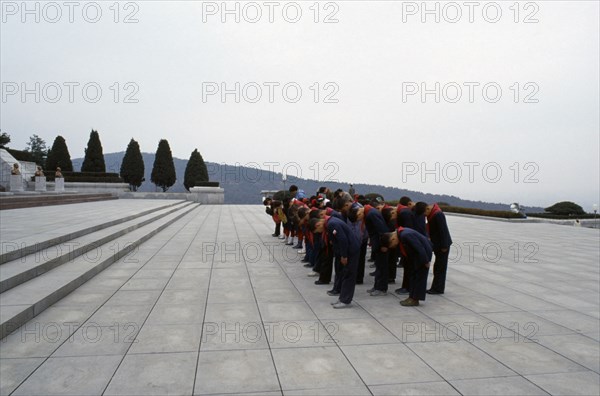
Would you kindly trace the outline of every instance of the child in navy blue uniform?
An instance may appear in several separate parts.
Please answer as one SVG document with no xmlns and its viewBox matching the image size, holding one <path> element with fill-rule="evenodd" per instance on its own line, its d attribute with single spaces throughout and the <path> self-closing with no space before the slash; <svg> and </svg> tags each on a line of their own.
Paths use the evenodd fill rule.
<svg viewBox="0 0 600 396">
<path fill-rule="evenodd" d="M 418 202 L 413 206 L 412 210 L 414 214 L 414 229 L 423 235 L 428 237 L 426 225 L 426 212 L 427 204 L 424 202 Z"/>
<path fill-rule="evenodd" d="M 407 265 L 412 266 L 413 270 L 410 285 L 409 297 L 399 303 L 404 306 L 418 306 L 420 301 L 425 301 L 427 284 L 427 278 L 433 253 L 430 241 L 425 237 L 413 229 L 408 228 L 399 227 L 397 231 L 385 234 L 381 239 L 381 245 L 383 249 L 392 249 L 399 247 L 403 255 L 407 261 Z"/>
<path fill-rule="evenodd" d="M 383 213 L 385 219 L 389 227 L 393 227 L 393 231 L 399 227 L 416 229 L 415 218 L 414 212 L 412 210 L 414 203 L 409 197 L 403 196 L 400 200 L 396 208 L 386 208 Z M 395 293 L 402 295 L 403 294 L 408 294 L 410 290 L 410 281 L 412 277 L 412 273 L 413 269 L 404 256 L 401 251 L 397 251 L 400 259 L 400 265 L 403 269 L 403 277 L 401 287 L 395 290 Z"/>
<path fill-rule="evenodd" d="M 268 197 L 262 202 L 266 208 L 266 213 L 271 216 L 275 224 L 275 232 L 271 235 L 274 237 L 279 237 L 281 233 L 281 221 L 280 216 L 281 212 L 282 202 L 274 199 L 270 197 Z"/>
<path fill-rule="evenodd" d="M 435 255 L 435 260 L 433 272 L 434 276 L 430 290 L 426 293 L 433 294 L 443 294 L 445 291 L 445 285 L 449 252 L 452 241 L 447 224 L 445 215 L 437 204 L 427 205 L 425 213 L 427 218 L 427 226 Z"/>
<path fill-rule="evenodd" d="M 359 261 L 356 284 L 364 284 L 364 276 L 365 270 L 367 249 L 369 236 L 365 227 L 362 222 L 356 221 L 352 222 L 350 218 L 347 218 L 347 223 L 360 241 L 361 241 L 361 248 L 359 256 Z M 348 211 L 348 214 L 353 209 L 357 210 L 364 207 L 360 203 L 354 202 Z"/>
<path fill-rule="evenodd" d="M 334 309 L 346 308 L 350 307 L 354 294 L 356 279 L 356 273 L 358 265 L 361 241 L 358 240 L 355 235 L 345 221 L 339 218 L 331 216 L 323 219 L 311 219 L 309 225 L 311 232 L 318 233 L 322 233 L 325 246 L 330 240 L 334 251 L 334 255 L 338 256 L 342 268 L 340 280 L 341 285 L 340 289 L 339 300 L 332 304 Z"/>
<path fill-rule="evenodd" d="M 379 296 L 387 294 L 388 284 L 388 258 L 387 251 L 385 252 L 380 249 L 380 236 L 388 232 L 387 226 L 381 212 L 371 205 L 365 205 L 364 207 L 352 206 L 348 215 L 351 222 L 359 222 L 366 230 L 369 236 L 371 243 L 371 248 L 374 254 L 376 268 L 375 275 L 375 283 L 373 288 L 367 291 L 372 296 Z"/>
</svg>

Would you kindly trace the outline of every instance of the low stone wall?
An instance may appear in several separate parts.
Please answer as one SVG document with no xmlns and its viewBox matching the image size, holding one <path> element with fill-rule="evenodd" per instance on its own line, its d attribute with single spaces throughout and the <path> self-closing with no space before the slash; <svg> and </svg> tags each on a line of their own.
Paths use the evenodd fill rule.
<svg viewBox="0 0 600 396">
<path fill-rule="evenodd" d="M 96 183 L 74 182 L 64 182 L 64 191 L 67 192 L 90 193 L 110 193 L 117 194 L 125 191 L 129 191 L 129 185 L 126 183 Z M 47 191 L 55 191 L 55 182 L 47 182 Z"/>
<path fill-rule="evenodd" d="M 116 195 L 121 199 L 165 199 L 184 200 L 191 201 L 203 204 L 224 204 L 224 189 L 217 187 L 194 187 L 190 189 L 190 193 L 149 192 L 134 192 L 128 191 L 124 192 L 120 192 Z"/>
<path fill-rule="evenodd" d="M 144 192 L 134 192 L 128 191 L 126 192 L 120 192 L 116 195 L 121 199 L 162 199 L 185 200 L 192 200 L 189 193 L 182 193 Z"/>
</svg>

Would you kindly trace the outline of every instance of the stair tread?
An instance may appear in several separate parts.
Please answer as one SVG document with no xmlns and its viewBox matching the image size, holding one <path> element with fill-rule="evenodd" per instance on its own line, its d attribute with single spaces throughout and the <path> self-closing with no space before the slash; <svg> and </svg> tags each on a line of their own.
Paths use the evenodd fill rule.
<svg viewBox="0 0 600 396">
<path fill-rule="evenodd" d="M 180 207 L 184 207 L 188 205 L 184 202 L 180 203 L 182 204 L 169 206 L 135 218 L 131 220 L 101 229 L 67 241 L 52 246 L 46 249 L 53 252 L 45 256 L 39 252 L 32 253 L 22 258 L 18 258 L 0 265 L 0 282 L 32 269 L 40 267 L 62 255 L 67 254 L 77 248 L 88 246 L 103 238 L 107 237 L 115 233 L 126 229 L 130 227 L 161 216 Z M 56 248 L 60 248 L 61 254 L 54 254 Z"/>
<path fill-rule="evenodd" d="M 77 279 L 101 263 L 102 259 L 95 263 L 87 261 L 81 256 L 73 261 L 53 269 L 37 277 L 15 287 L 0 294 L 0 305 L 3 311 L 2 318 L 3 324 L 10 320 L 20 313 L 25 311 L 62 287 Z M 191 204 L 182 207 L 178 210 L 116 239 L 122 242 L 130 242 L 133 240 L 137 240 L 151 233 L 162 226 L 179 217 L 178 220 L 189 215 L 200 207 L 199 205 Z M 110 242 L 98 247 L 104 250 L 109 248 Z"/>
<path fill-rule="evenodd" d="M 110 193 L 67 193 L 61 194 L 30 194 L 24 195 L 0 196 L 0 202 L 5 201 L 19 200 L 46 199 L 61 199 L 75 197 L 104 197 L 111 196 L 113 195 Z"/>
<path fill-rule="evenodd" d="M 111 195 L 110 196 L 100 197 L 82 197 L 72 198 L 72 197 L 60 199 L 33 199 L 9 201 L 0 200 L 0 210 L 19 209 L 49 206 L 65 205 L 70 204 L 92 202 L 111 200 L 115 200 L 119 198 Z"/>
<path fill-rule="evenodd" d="M 103 201 L 84 203 L 70 212 L 72 216 L 68 225 L 64 225 L 64 215 L 65 209 L 58 209 L 54 207 L 45 207 L 37 210 L 38 216 L 45 220 L 34 229 L 27 224 L 31 224 L 29 211 L 0 212 L 0 217 L 2 221 L 0 225 L 2 249 L 0 257 L 0 262 L 22 257 L 10 251 L 19 248 L 38 245 L 42 248 L 51 244 L 56 244 L 111 225 L 111 223 L 120 223 L 129 216 L 139 216 L 145 213 L 186 202 L 181 200 L 167 203 L 163 201 L 153 201 L 147 203 L 147 208 L 141 209 L 124 200 L 117 204 L 119 211 L 112 206 L 109 211 Z M 123 212 L 132 211 L 127 216 Z M 86 211 L 78 210 L 85 207 Z M 53 222 L 52 218 L 57 218 Z"/>
</svg>

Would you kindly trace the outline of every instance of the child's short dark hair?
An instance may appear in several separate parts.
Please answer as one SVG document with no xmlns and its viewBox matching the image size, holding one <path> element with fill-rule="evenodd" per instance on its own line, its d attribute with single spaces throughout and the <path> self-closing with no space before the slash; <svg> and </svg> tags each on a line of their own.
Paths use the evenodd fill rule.
<svg viewBox="0 0 600 396">
<path fill-rule="evenodd" d="M 347 215 L 349 220 L 354 223 L 355 222 L 357 221 L 358 212 L 360 208 L 358 205 L 353 205 L 348 212 L 348 214 Z"/>
<path fill-rule="evenodd" d="M 373 199 L 372 201 L 371 199 L 370 205 L 376 208 L 377 207 L 384 205 L 385 205 L 385 202 L 382 200 Z"/>
<path fill-rule="evenodd" d="M 357 199 L 358 203 L 359 203 L 364 206 L 370 203 L 368 199 L 366 199 L 364 195 L 359 195 Z"/>
<path fill-rule="evenodd" d="M 290 193 L 294 191 L 298 191 L 298 186 L 294 185 L 292 185 L 289 187 L 289 191 Z"/>
<path fill-rule="evenodd" d="M 342 192 L 334 199 L 333 208 L 339 211 L 340 210 L 349 202 L 353 202 L 353 200 L 351 196 L 347 193 L 346 192 Z"/>
<path fill-rule="evenodd" d="M 412 201 L 409 197 L 405 196 L 404 196 L 400 198 L 399 203 L 404 206 L 408 206 L 408 204 Z"/>
<path fill-rule="evenodd" d="M 297 214 L 299 219 L 302 219 L 307 216 L 310 210 L 308 207 L 302 207 L 298 209 L 298 213 Z"/>
<path fill-rule="evenodd" d="M 420 216 L 426 212 L 427 203 L 421 201 L 416 203 L 413 209 L 416 215 Z"/>
<path fill-rule="evenodd" d="M 394 208 L 390 207 L 385 207 L 382 211 L 382 215 L 386 223 L 389 223 L 391 219 L 391 215 Z"/>
<path fill-rule="evenodd" d="M 314 232 L 318 223 L 322 220 L 318 218 L 312 218 L 309 220 L 308 227 L 310 232 Z"/>
<path fill-rule="evenodd" d="M 393 232 L 389 232 L 391 233 L 385 233 L 380 236 L 380 246 L 385 248 L 389 248 L 393 234 L 395 233 Z"/>
<path fill-rule="evenodd" d="M 320 218 L 320 214 L 321 210 L 317 209 L 318 210 L 314 210 L 310 211 L 309 216 L 310 219 L 319 218 Z"/>
</svg>

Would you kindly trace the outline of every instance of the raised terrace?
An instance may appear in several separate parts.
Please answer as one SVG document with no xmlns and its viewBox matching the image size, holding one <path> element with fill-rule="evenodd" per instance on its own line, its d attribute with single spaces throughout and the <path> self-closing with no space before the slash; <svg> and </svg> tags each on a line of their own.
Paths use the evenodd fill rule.
<svg viewBox="0 0 600 396">
<path fill-rule="evenodd" d="M 174 200 L 116 200 L 0 211 L 1 250 L 0 261 L 0 395 L 147 395 L 270 394 L 275 395 L 518 394 L 522 395 L 569 394 L 596 395 L 600 393 L 600 230 L 539 223 L 516 223 L 447 216 L 453 238 L 446 294 L 430 297 L 418 308 L 402 308 L 398 296 L 368 297 L 373 280 L 367 275 L 365 284 L 357 286 L 353 309 L 332 310 L 325 286 L 316 286 L 300 262 L 297 252 L 271 236 L 274 225 L 262 206 L 214 206 Z"/>
</svg>

